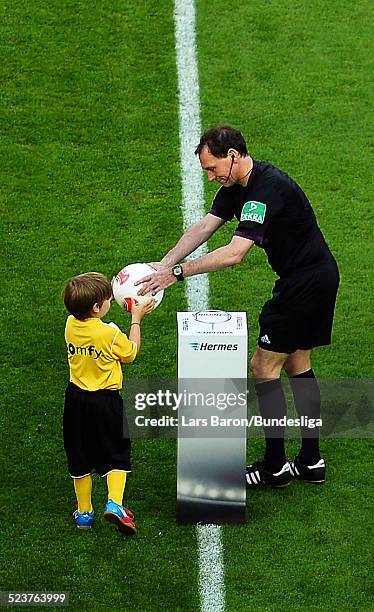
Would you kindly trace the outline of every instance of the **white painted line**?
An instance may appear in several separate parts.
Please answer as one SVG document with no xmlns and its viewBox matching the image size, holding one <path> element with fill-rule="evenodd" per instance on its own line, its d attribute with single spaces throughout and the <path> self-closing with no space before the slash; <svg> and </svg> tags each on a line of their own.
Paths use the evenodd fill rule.
<svg viewBox="0 0 374 612">
<path fill-rule="evenodd" d="M 194 152 L 200 138 L 201 132 L 198 70 L 196 52 L 195 15 L 194 0 L 175 0 L 175 10 L 174 14 L 176 54 L 178 79 L 179 101 L 180 156 L 181 162 L 183 226 L 185 230 L 205 215 L 203 177 L 199 162 Z M 207 274 L 189 277 L 186 287 L 188 307 L 191 311 L 204 310 L 209 307 L 209 283 Z M 194 258 L 208 252 L 205 244 L 199 247 L 188 259 Z"/>
<path fill-rule="evenodd" d="M 199 547 L 199 576 L 200 588 L 201 612 L 223 612 L 225 608 L 224 589 L 224 577 L 223 556 L 221 540 L 221 527 L 214 525 L 198 525 L 197 532 Z"/>
<path fill-rule="evenodd" d="M 174 16 L 179 98 L 180 155 L 181 163 L 183 224 L 185 230 L 204 215 L 204 192 L 202 172 L 194 151 L 199 141 L 201 132 L 198 69 L 196 53 L 195 13 L 194 0 L 175 0 Z M 202 612 L 223 612 L 225 607 L 223 554 L 220 527 L 213 525 L 197 526 L 197 535 L 199 550 L 199 584 L 201 608 Z M 186 287 L 187 304 L 190 311 L 204 310 L 209 308 L 209 282 L 207 274 L 187 278 Z M 207 252 L 207 245 L 202 245 L 191 257 L 199 256 Z"/>
</svg>

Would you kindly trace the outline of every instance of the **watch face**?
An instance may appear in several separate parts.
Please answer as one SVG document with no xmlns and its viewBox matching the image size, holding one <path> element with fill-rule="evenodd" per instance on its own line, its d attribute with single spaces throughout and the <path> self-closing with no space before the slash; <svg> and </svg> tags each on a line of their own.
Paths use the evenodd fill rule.
<svg viewBox="0 0 374 612">
<path fill-rule="evenodd" d="M 175 265 L 172 270 L 173 274 L 177 279 L 181 281 L 184 280 L 183 271 L 183 269 L 181 265 Z"/>
</svg>

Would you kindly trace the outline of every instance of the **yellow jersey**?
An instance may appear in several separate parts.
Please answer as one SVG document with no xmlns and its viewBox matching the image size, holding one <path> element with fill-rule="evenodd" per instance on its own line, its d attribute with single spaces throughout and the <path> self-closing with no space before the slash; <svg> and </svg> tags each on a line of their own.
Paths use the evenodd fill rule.
<svg viewBox="0 0 374 612">
<path fill-rule="evenodd" d="M 91 318 L 81 321 L 70 315 L 67 320 L 65 330 L 65 335 L 70 373 L 70 381 L 84 390 L 91 391 L 102 389 L 116 390 L 122 387 L 123 377 L 121 363 L 132 363 L 137 355 L 137 345 L 133 342 L 113 323 L 105 323 L 99 318 Z"/>
</svg>

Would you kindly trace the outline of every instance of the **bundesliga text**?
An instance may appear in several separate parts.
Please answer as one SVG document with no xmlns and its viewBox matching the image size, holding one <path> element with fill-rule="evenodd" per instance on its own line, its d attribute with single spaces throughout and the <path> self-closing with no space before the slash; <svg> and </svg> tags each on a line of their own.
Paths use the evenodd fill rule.
<svg viewBox="0 0 374 612">
<path fill-rule="evenodd" d="M 135 424 L 139 427 L 184 427 L 188 428 L 195 427 L 220 427 L 224 428 L 231 427 L 245 428 L 290 427 L 302 427 L 312 429 L 322 426 L 322 420 L 305 417 L 295 418 L 269 419 L 263 419 L 261 416 L 253 415 L 249 418 L 239 419 L 241 418 L 227 418 L 216 415 L 210 415 L 208 418 L 204 417 L 190 417 L 183 415 L 180 417 L 168 415 L 163 415 L 160 417 L 147 417 L 144 415 L 137 415 L 135 418 Z"/>
</svg>

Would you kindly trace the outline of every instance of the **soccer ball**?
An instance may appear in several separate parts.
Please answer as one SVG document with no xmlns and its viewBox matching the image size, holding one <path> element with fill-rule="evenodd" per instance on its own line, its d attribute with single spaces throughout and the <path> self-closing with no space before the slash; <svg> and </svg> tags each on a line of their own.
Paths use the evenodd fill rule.
<svg viewBox="0 0 374 612">
<path fill-rule="evenodd" d="M 144 263 L 135 263 L 124 267 L 116 276 L 113 282 L 113 295 L 118 305 L 123 309 L 131 312 L 131 298 L 135 299 L 137 303 L 143 303 L 153 298 L 156 302 L 154 308 L 156 308 L 161 302 L 163 298 L 164 290 L 159 291 L 154 297 L 150 292 L 142 296 L 138 295 L 138 291 L 141 289 L 141 285 L 134 286 L 135 282 L 156 271 L 152 267 Z"/>
</svg>

